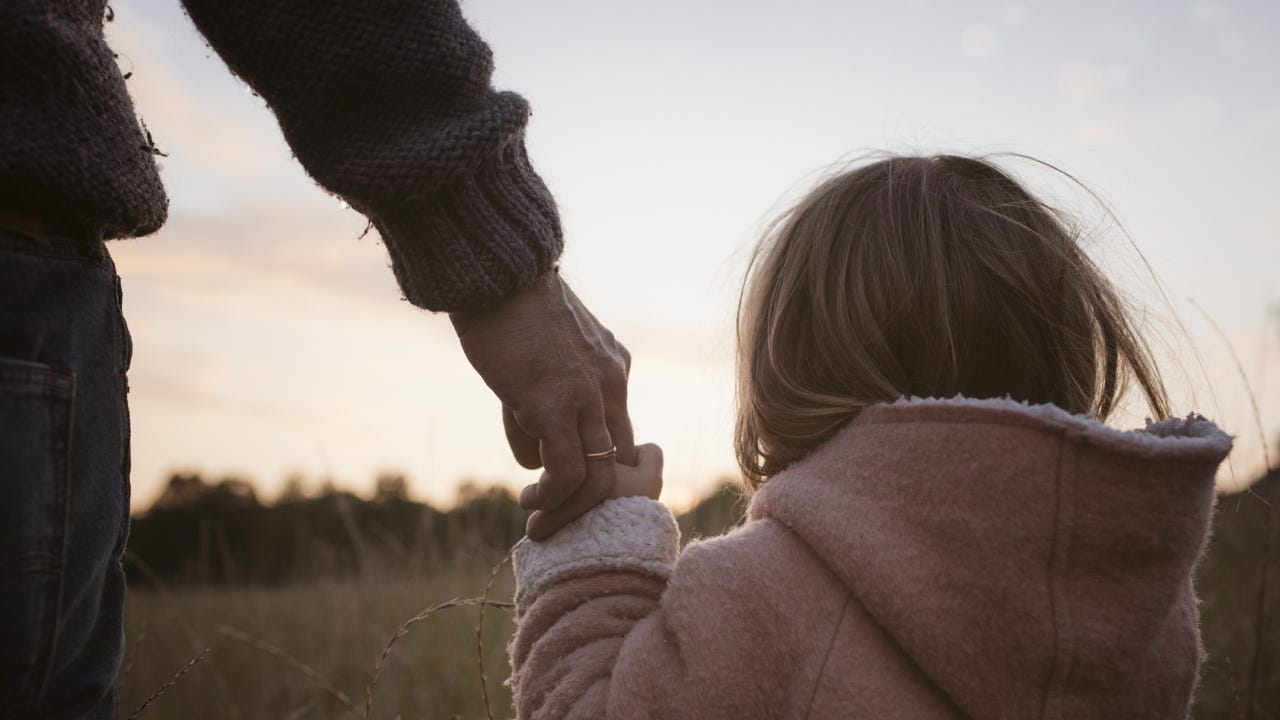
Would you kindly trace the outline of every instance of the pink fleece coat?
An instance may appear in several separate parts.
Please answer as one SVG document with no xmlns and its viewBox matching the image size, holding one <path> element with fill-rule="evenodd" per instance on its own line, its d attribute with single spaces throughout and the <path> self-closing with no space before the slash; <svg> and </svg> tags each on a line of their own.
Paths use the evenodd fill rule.
<svg viewBox="0 0 1280 720">
<path fill-rule="evenodd" d="M 511 646 L 512 684 L 518 718 L 873 718 L 877 719 L 1186 718 L 1201 655 L 1191 571 L 1204 546 L 1213 504 L 1215 470 L 1230 448 L 1230 438 L 1203 418 L 1173 419 L 1124 433 L 1054 408 L 997 400 L 906 400 L 870 408 L 811 455 L 768 481 L 752 500 L 747 524 L 724 536 L 694 543 L 677 556 L 678 533 L 669 511 L 645 497 L 610 500 L 544 543 L 526 543 L 516 555 L 518 628 Z"/>
</svg>

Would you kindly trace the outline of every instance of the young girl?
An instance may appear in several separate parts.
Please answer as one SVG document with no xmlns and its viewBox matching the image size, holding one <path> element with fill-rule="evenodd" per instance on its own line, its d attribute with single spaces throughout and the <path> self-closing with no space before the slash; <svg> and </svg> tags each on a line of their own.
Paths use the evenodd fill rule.
<svg viewBox="0 0 1280 720">
<path fill-rule="evenodd" d="M 744 527 L 679 551 L 676 523 L 658 498 L 662 455 L 654 446 L 643 447 L 637 469 L 619 465 L 616 495 L 543 543 L 526 542 L 516 554 L 518 628 L 511 649 L 516 710 L 520 718 L 1185 718 L 1201 654 L 1191 571 L 1205 543 L 1214 495 L 1214 474 L 1232 442 L 1215 424 L 1194 415 L 1123 433 L 1102 424 L 1133 380 L 1156 417 L 1168 417 L 1167 400 L 1152 359 L 1116 293 L 1079 247 L 1065 219 L 989 161 L 963 157 L 889 157 L 827 180 L 781 219 L 758 248 L 740 308 L 737 455 L 753 495 Z"/>
</svg>

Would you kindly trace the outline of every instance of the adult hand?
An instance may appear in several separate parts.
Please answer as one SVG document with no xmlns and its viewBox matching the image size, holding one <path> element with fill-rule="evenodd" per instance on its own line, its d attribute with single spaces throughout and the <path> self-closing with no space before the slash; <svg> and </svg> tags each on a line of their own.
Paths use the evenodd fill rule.
<svg viewBox="0 0 1280 720">
<path fill-rule="evenodd" d="M 655 444 L 645 444 L 637 447 L 637 461 L 635 465 L 611 462 L 614 466 L 616 481 L 606 499 L 633 497 L 647 497 L 654 500 L 659 500 L 663 484 L 662 476 L 663 462 L 663 455 L 660 447 Z M 530 489 L 538 486 L 530 484 Z"/>
<path fill-rule="evenodd" d="M 617 479 L 613 461 L 586 459 L 585 455 L 616 448 L 619 462 L 635 464 L 635 445 L 626 400 L 630 354 L 585 307 L 557 273 L 550 273 L 528 289 L 518 291 L 487 310 L 450 314 L 467 359 L 502 402 L 504 426 L 514 457 L 526 468 L 546 467 L 541 480 L 521 492 L 520 507 L 535 510 L 525 529 L 530 539 L 543 540 L 609 496 Z"/>
</svg>

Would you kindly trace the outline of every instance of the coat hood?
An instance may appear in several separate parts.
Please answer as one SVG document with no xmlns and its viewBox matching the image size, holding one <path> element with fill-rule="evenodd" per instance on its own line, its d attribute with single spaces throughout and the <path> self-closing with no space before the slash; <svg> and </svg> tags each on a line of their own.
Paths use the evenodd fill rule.
<svg viewBox="0 0 1280 720">
<path fill-rule="evenodd" d="M 1216 468 L 1230 450 L 1232 440 L 1213 423 L 1194 415 L 1124 432 L 1049 405 L 1031 406 L 1011 400 L 911 399 L 868 408 L 817 450 L 765 483 L 752 500 L 750 516 L 780 521 L 807 543 L 898 646 L 967 717 L 976 718 L 1186 717 L 1201 654 L 1191 573 L 1206 541 L 1214 499 Z"/>
</svg>

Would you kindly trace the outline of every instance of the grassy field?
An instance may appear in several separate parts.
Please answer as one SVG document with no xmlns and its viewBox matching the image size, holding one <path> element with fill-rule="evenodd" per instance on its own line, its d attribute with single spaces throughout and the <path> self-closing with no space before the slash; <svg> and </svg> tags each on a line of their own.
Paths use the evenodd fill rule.
<svg viewBox="0 0 1280 720">
<path fill-rule="evenodd" d="M 492 567 L 478 564 L 415 580 L 349 580 L 270 588 L 175 590 L 133 589 L 125 615 L 128 648 L 120 684 L 120 717 L 124 720 L 205 650 L 210 651 L 136 717 L 151 720 L 366 718 L 367 689 L 378 659 L 397 629 L 428 607 L 451 599 L 479 597 Z M 393 646 L 380 672 L 369 718 L 411 720 L 477 719 L 486 717 L 480 689 L 475 632 L 479 609 L 475 605 L 445 608 L 412 626 Z M 1210 656 L 1204 670 L 1194 718 L 1242 720 L 1248 716 L 1241 700 L 1256 630 L 1247 612 L 1224 617 L 1210 611 L 1204 626 Z M 489 608 L 486 612 L 483 655 L 494 718 L 511 717 L 511 695 L 503 684 L 509 674 L 504 651 L 513 628 L 510 610 Z M 1278 689 L 1274 661 L 1263 658 L 1266 671 L 1256 699 L 1259 719 L 1277 717 L 1267 710 Z M 497 576 L 489 600 L 510 601 L 512 589 L 509 567 Z M 1206 599 L 1216 604 L 1215 596 L 1230 589 L 1207 586 Z M 1252 584 L 1237 589 L 1252 594 Z"/>
<path fill-rule="evenodd" d="M 120 718 L 126 718 L 206 648 L 209 652 L 137 716 L 148 719 L 363 718 L 374 665 L 398 627 L 430 605 L 455 598 L 479 597 L 492 567 L 479 564 L 412 581 L 343 581 L 291 587 L 225 590 L 131 590 L 126 613 L 126 635 L 129 645 L 120 681 Z M 485 717 L 478 670 L 475 631 L 478 607 L 449 607 L 414 625 L 396 642 L 381 669 L 373 697 L 371 718 L 413 720 Z M 511 717 L 510 692 L 502 685 L 508 674 L 504 650 L 513 626 L 509 610 L 489 608 L 486 612 L 483 654 L 494 718 Z M 512 589 L 509 569 L 504 570 L 493 587 L 490 600 L 510 601 Z"/>
<path fill-rule="evenodd" d="M 428 607 L 451 599 L 479 597 L 503 552 L 522 534 L 525 516 L 506 489 L 461 487 L 454 507 L 443 512 L 402 498 L 365 500 L 352 496 L 315 497 L 269 506 L 260 505 L 240 483 L 207 484 L 196 478 L 178 477 L 169 484 L 172 497 L 133 522 L 127 566 L 131 589 L 125 617 L 127 652 L 120 683 L 120 718 L 127 718 L 205 649 L 210 652 L 137 716 L 142 719 L 365 718 L 367 688 L 379 657 L 398 628 Z M 388 654 L 374 692 L 371 719 L 429 720 L 487 718 L 482 697 L 475 636 L 478 606 L 450 607 L 412 626 Z M 487 609 L 483 653 L 493 718 L 512 716 L 505 649 L 513 628 L 509 609 Z M 679 517 L 684 537 L 717 535 L 742 519 L 743 500 L 733 486 L 725 486 Z M 497 576 L 489 600 L 510 602 L 513 585 L 509 565 Z M 290 581 L 294 578 L 347 578 Z"/>
<path fill-rule="evenodd" d="M 386 529 L 394 513 L 365 517 L 354 511 L 348 530 L 339 523 L 324 543 L 323 522 L 307 524 L 311 560 L 321 549 L 338 558 L 343 532 L 351 536 L 348 555 L 362 562 L 304 562 L 348 579 L 297 583 L 232 582 L 250 566 L 243 554 L 226 551 L 240 570 L 220 575 L 170 568 L 170 577 L 214 578 L 170 589 L 155 571 L 135 556 L 126 621 L 127 653 L 120 680 L 120 716 L 123 720 L 165 687 L 137 717 L 146 720 L 353 718 L 420 720 L 485 718 L 475 640 L 477 606 L 450 607 L 412 625 L 385 658 L 373 696 L 372 712 L 366 715 L 367 689 L 380 656 L 399 628 L 430 606 L 453 599 L 480 597 L 505 541 L 521 527 L 512 498 L 487 495 L 427 525 L 443 532 L 440 546 L 466 549 L 426 566 L 403 562 L 414 542 L 399 542 Z M 1280 649 L 1275 628 L 1280 615 L 1280 474 L 1254 485 L 1259 496 L 1222 498 L 1215 514 L 1212 540 L 1197 573 L 1206 658 L 1193 717 L 1197 720 L 1274 720 L 1280 717 Z M 483 657 L 494 718 L 511 717 L 505 651 L 513 626 L 508 609 L 486 611 Z M 684 537 L 717 535 L 741 517 L 741 498 L 723 490 L 679 517 Z M 243 552 L 282 547 L 290 538 L 254 534 L 253 528 L 301 527 L 307 516 L 282 518 L 265 513 L 260 524 L 237 526 L 222 537 L 245 541 Z M 202 544 L 160 532 L 147 541 L 147 526 L 139 522 L 139 546 L 148 547 L 153 558 L 170 545 L 197 559 L 217 553 L 189 551 Z M 502 569 L 490 594 L 491 601 L 509 601 L 513 590 L 509 567 Z M 168 524 L 185 529 L 200 523 L 184 515 Z M 168 687 L 176 674 L 198 656 L 202 659 Z M 403 516 L 422 522 L 421 509 L 410 508 Z M 484 509 L 499 499 L 504 510 Z"/>
</svg>

